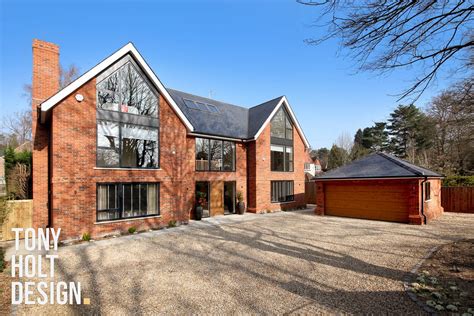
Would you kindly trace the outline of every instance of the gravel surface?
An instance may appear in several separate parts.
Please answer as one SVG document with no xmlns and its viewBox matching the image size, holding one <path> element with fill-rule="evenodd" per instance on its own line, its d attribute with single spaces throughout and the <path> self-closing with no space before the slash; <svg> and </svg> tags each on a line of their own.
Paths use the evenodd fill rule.
<svg viewBox="0 0 474 316">
<path fill-rule="evenodd" d="M 409 272 L 433 246 L 459 239 L 473 237 L 474 215 L 446 213 L 442 218 L 426 226 L 414 226 L 403 224 L 315 215 L 310 210 L 260 215 L 230 216 L 210 219 L 175 228 L 63 247 L 58 250 L 59 260 L 56 269 L 56 280 L 80 281 L 83 288 L 83 298 L 91 298 L 91 305 L 57 306 L 22 305 L 13 310 L 19 314 L 41 314 L 64 313 L 120 315 L 125 314 L 249 314 L 371 313 L 422 314 L 422 310 L 407 296 L 402 283 Z"/>
</svg>

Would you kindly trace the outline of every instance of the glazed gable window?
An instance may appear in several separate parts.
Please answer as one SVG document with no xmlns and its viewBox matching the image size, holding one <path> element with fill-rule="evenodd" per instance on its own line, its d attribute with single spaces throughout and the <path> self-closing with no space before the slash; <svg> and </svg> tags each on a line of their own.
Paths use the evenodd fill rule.
<svg viewBox="0 0 474 316">
<path fill-rule="evenodd" d="M 115 168 L 159 168 L 159 122 L 158 117 L 159 101 L 158 94 L 135 63 L 131 57 L 127 56 L 102 74 L 97 79 L 97 166 Z"/>
<path fill-rule="evenodd" d="M 290 119 L 283 106 L 281 107 L 274 116 L 271 121 L 271 171 L 292 172 L 294 168 L 293 165 L 293 127 Z"/>
</svg>

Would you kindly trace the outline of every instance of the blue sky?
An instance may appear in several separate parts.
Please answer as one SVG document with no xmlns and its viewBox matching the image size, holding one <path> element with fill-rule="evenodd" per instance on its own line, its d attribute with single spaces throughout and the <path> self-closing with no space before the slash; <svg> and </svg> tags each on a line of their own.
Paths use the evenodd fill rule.
<svg viewBox="0 0 474 316">
<path fill-rule="evenodd" d="M 250 107 L 281 95 L 287 96 L 313 148 L 329 147 L 341 133 L 347 132 L 352 135 L 358 128 L 372 125 L 374 121 L 385 120 L 398 103 L 395 94 L 401 92 L 413 80 L 414 70 L 407 69 L 381 76 L 370 73 L 357 73 L 354 61 L 341 54 L 336 40 L 317 46 L 306 46 L 304 39 L 320 35 L 325 29 L 310 27 L 317 15 L 317 9 L 298 4 L 294 1 L 167 1 L 12 1 L 0 0 L 1 50 L 0 106 L 2 115 L 27 107 L 27 102 L 23 95 L 23 84 L 31 82 L 31 44 L 34 37 L 60 45 L 62 65 L 67 66 L 74 63 L 84 72 L 129 41 L 133 42 L 161 80 L 168 87 L 207 97 L 212 93 L 213 98 L 235 104 Z M 438 85 L 431 89 L 416 103 L 422 107 L 441 89 L 446 87 L 447 81 L 439 81 Z"/>
</svg>

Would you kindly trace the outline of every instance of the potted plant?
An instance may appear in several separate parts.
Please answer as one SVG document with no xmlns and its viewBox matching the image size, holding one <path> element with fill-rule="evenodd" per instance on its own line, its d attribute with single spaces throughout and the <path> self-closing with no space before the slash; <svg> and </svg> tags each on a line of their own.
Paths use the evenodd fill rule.
<svg viewBox="0 0 474 316">
<path fill-rule="evenodd" d="M 200 220 L 202 219 L 203 211 L 203 206 L 202 206 L 206 201 L 206 194 L 202 192 L 198 192 L 197 197 L 197 201 L 195 211 L 195 218 L 196 220 Z"/>
<path fill-rule="evenodd" d="M 243 200 L 243 195 L 241 191 L 238 191 L 237 196 L 238 203 L 237 204 L 238 212 L 241 216 L 242 215 L 245 213 L 245 204 Z"/>
</svg>

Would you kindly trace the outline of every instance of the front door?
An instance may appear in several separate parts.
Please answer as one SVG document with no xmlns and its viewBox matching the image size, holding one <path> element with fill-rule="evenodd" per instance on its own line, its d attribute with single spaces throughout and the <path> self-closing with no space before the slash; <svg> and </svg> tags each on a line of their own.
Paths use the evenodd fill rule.
<svg viewBox="0 0 474 316">
<path fill-rule="evenodd" d="M 199 181 L 201 182 L 196 182 L 195 197 L 196 202 L 196 206 L 200 204 L 203 208 L 203 212 L 202 217 L 209 217 L 210 215 L 210 187 L 209 182 L 205 181 Z"/>
<path fill-rule="evenodd" d="M 232 182 L 224 182 L 224 214 L 234 214 L 235 212 L 235 208 L 236 194 L 235 192 L 236 184 L 233 180 Z"/>
</svg>

